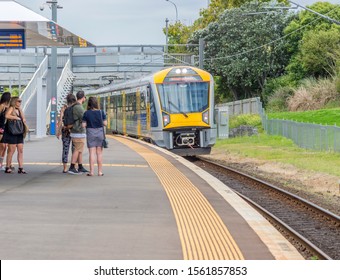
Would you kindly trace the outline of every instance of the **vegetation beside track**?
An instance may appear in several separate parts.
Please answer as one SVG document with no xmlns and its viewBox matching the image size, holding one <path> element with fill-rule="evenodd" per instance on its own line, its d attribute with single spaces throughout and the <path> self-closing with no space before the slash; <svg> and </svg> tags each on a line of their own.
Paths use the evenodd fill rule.
<svg viewBox="0 0 340 280">
<path fill-rule="evenodd" d="M 271 119 L 282 119 L 295 121 L 302 122 L 319 124 L 326 125 L 333 125 L 340 126 L 340 108 L 335 108 L 331 109 L 325 109 L 309 111 L 291 112 L 287 112 L 269 113 L 267 116 Z"/>
<path fill-rule="evenodd" d="M 262 132 L 258 135 L 247 137 L 240 137 L 220 140 L 219 139 L 214 147 L 214 149 L 248 158 L 255 158 L 261 160 L 290 164 L 298 168 L 311 171 L 320 172 L 340 177 L 340 154 L 336 153 L 322 152 L 308 150 L 297 147 L 292 141 L 283 137 L 268 135 Z"/>
</svg>

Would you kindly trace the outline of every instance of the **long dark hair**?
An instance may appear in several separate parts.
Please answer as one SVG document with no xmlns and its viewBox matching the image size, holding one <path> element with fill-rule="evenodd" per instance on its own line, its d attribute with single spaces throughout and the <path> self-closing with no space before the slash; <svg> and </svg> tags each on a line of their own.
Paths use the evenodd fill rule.
<svg viewBox="0 0 340 280">
<path fill-rule="evenodd" d="M 69 93 L 66 98 L 67 105 L 69 106 L 76 102 L 77 101 L 75 96 L 71 93 Z"/>
<path fill-rule="evenodd" d="M 97 103 L 97 98 L 95 97 L 89 97 L 87 106 L 87 110 L 99 109 L 98 102 Z"/>
<path fill-rule="evenodd" d="M 5 92 L 1 95 L 0 104 L 9 104 L 10 102 L 11 97 L 11 93 L 9 92 Z"/>
</svg>

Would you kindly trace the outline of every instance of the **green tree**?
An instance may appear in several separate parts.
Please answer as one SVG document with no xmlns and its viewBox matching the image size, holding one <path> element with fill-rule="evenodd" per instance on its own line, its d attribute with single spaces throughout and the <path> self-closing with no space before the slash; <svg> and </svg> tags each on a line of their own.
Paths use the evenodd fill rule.
<svg viewBox="0 0 340 280">
<path fill-rule="evenodd" d="M 207 9 L 202 9 L 200 14 L 200 18 L 194 23 L 195 29 L 195 30 L 200 29 L 207 27 L 210 23 L 218 21 L 220 15 L 227 9 L 239 8 L 240 7 L 245 4 L 253 2 L 254 3 L 258 4 L 271 2 L 271 0 L 260 0 L 256 1 L 252 0 L 212 0 L 209 5 Z M 276 2 L 282 3 L 280 2 L 285 2 L 284 0 L 280 0 Z"/>
<path fill-rule="evenodd" d="M 168 44 L 173 45 L 187 44 L 188 38 L 191 36 L 192 32 L 192 26 L 186 26 L 179 21 L 174 24 L 169 25 L 168 28 Z M 187 52 L 186 48 L 182 46 L 172 46 L 174 47 L 169 47 L 168 51 L 170 52 L 177 53 L 182 53 Z M 166 35 L 166 30 L 164 27 L 164 32 Z"/>
<path fill-rule="evenodd" d="M 301 61 L 306 73 L 315 77 L 319 77 L 336 76 L 336 67 L 337 59 L 336 55 L 340 48 L 340 33 L 337 28 L 333 28 L 326 31 L 322 30 L 316 31 L 310 31 L 304 35 L 303 40 L 301 43 L 300 48 L 301 56 L 300 61 Z"/>
<path fill-rule="evenodd" d="M 205 50 L 205 68 L 219 77 L 224 84 L 221 88 L 227 87 L 235 100 L 254 96 L 259 94 L 263 89 L 268 78 L 280 76 L 283 72 L 289 59 L 285 46 L 284 41 L 279 39 L 283 36 L 283 31 L 291 19 L 287 13 L 265 13 L 267 4 L 252 3 L 248 3 L 239 8 L 227 10 L 222 14 L 217 22 L 209 24 L 207 28 L 203 31 L 195 32 L 191 42 L 197 42 L 199 38 L 204 38 L 206 43 Z M 251 15 L 255 12 L 259 12 L 261 14 Z"/>
<path fill-rule="evenodd" d="M 323 45 L 324 43 L 320 41 L 321 37 L 327 37 L 326 33 L 318 33 L 324 31 L 334 30 L 334 34 L 340 31 L 340 26 L 335 24 L 328 20 L 308 11 L 304 10 L 296 14 L 295 18 L 287 27 L 284 32 L 287 36 L 287 48 L 291 57 L 289 64 L 287 68 L 288 75 L 290 75 L 292 80 L 299 80 L 311 75 L 319 76 L 320 75 L 325 75 L 325 70 L 316 69 L 316 65 L 312 66 L 310 59 L 315 53 L 319 52 L 318 60 L 323 60 L 328 61 L 328 52 L 320 52 L 314 47 L 317 40 Z M 308 7 L 311 9 L 319 13 L 339 21 L 340 19 L 340 12 L 339 5 L 334 5 L 327 2 L 318 2 Z M 330 42 L 330 38 L 328 38 L 326 43 L 334 44 Z M 308 60 L 304 59 L 307 54 Z M 324 67 L 319 64 L 319 67 Z M 324 50 L 328 48 L 325 46 Z"/>
<path fill-rule="evenodd" d="M 254 0 L 212 0 L 207 8 L 200 11 L 200 17 L 190 26 L 185 25 L 179 21 L 174 24 L 170 24 L 168 27 L 168 38 L 169 44 L 186 44 L 189 38 L 195 31 L 206 28 L 210 23 L 218 21 L 221 14 L 227 9 L 237 8 L 247 3 L 251 3 L 252 2 L 257 3 L 266 2 L 270 2 L 270 0 L 259 0 L 254 2 Z M 175 52 L 179 50 L 175 48 L 170 48 L 169 52 Z M 164 34 L 166 34 L 166 28 L 163 29 Z M 183 52 L 183 48 L 180 48 L 180 52 Z M 284 0 L 281 0 L 277 2 L 284 2 Z"/>
</svg>

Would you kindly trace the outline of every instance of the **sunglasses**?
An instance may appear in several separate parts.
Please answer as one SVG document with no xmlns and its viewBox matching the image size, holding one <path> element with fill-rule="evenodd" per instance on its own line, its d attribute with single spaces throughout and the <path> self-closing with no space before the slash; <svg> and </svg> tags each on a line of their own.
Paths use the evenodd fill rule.
<svg viewBox="0 0 340 280">
<path fill-rule="evenodd" d="M 23 101 L 21 100 L 17 100 L 17 102 L 21 103 Z"/>
</svg>

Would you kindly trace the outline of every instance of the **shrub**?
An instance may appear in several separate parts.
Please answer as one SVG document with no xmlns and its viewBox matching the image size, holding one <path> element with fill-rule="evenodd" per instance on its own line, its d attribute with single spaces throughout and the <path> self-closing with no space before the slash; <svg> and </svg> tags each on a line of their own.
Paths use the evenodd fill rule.
<svg viewBox="0 0 340 280">
<path fill-rule="evenodd" d="M 229 121 L 229 127 L 230 129 L 239 127 L 242 125 L 246 125 L 250 126 L 255 127 L 259 130 L 257 131 L 263 131 L 261 118 L 260 115 L 256 114 L 241 114 L 243 115 L 232 116 Z"/>
<path fill-rule="evenodd" d="M 336 88 L 337 94 L 340 94 L 340 75 L 339 73 L 336 79 Z"/>
<path fill-rule="evenodd" d="M 338 104 L 340 96 L 337 92 L 336 88 L 335 81 L 328 79 L 323 79 L 317 80 L 310 78 L 303 81 L 298 89 L 294 93 L 291 97 L 289 97 L 287 102 L 289 111 L 317 110 L 331 105 Z"/>
<path fill-rule="evenodd" d="M 293 88 L 289 86 L 285 86 L 285 87 L 278 88 L 274 93 L 273 95 L 268 98 L 268 103 L 266 108 L 268 112 L 279 112 L 286 111 L 288 110 L 288 106 L 287 101 L 294 93 L 294 89 Z"/>
</svg>

